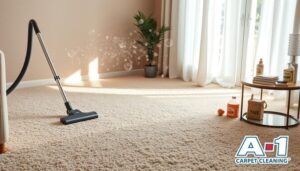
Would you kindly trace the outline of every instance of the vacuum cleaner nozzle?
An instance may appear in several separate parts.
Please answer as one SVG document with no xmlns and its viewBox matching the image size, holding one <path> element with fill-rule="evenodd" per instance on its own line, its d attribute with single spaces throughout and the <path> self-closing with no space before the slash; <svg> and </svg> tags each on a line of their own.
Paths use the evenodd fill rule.
<svg viewBox="0 0 300 171">
<path fill-rule="evenodd" d="M 94 119 L 98 118 L 98 114 L 95 112 L 82 112 L 79 110 L 72 110 L 68 112 L 69 115 L 60 119 L 62 123 L 66 125 L 78 122 Z"/>
</svg>

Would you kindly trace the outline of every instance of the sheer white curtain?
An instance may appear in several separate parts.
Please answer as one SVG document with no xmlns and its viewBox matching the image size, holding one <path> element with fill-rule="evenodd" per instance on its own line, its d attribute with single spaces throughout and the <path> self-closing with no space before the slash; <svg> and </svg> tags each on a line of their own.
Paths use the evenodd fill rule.
<svg viewBox="0 0 300 171">
<path fill-rule="evenodd" d="M 298 0 L 279 0 L 275 1 L 264 0 L 259 4 L 255 3 L 257 2 L 252 2 L 252 8 L 257 8 L 260 4 L 261 11 L 251 11 L 260 16 L 260 20 L 256 22 L 251 22 L 250 27 L 254 28 L 257 24 L 257 30 L 251 29 L 252 31 L 246 39 L 248 44 L 245 57 L 248 65 L 245 66 L 246 70 L 245 77 L 253 77 L 255 74 L 255 66 L 258 62 L 261 57 L 264 61 L 265 68 L 264 71 L 266 75 L 272 75 L 283 76 L 283 69 L 287 67 L 287 63 L 289 62 L 288 51 L 288 38 L 289 34 L 293 32 L 293 28 L 295 9 L 296 4 Z"/>
<path fill-rule="evenodd" d="M 249 1 L 250 5 L 252 9 L 249 13 L 250 17 L 248 31 L 245 35 L 245 45 L 244 63 L 243 68 L 245 68 L 244 72 L 243 77 L 252 77 L 255 75 L 255 71 L 256 65 L 261 57 L 264 62 L 264 73 L 267 75 L 274 75 L 278 76 L 282 78 L 284 68 L 286 68 L 289 61 L 288 52 L 288 40 L 289 34 L 293 32 L 294 18 L 296 7 L 297 0 L 279 0 L 275 1 L 264 0 L 260 1 Z M 274 98 L 280 98 L 284 97 L 285 92 L 279 92 L 274 93 Z M 293 92 L 292 97 L 292 104 L 298 100 L 298 95 L 297 97 Z"/>
<path fill-rule="evenodd" d="M 176 40 L 177 53 L 170 56 L 169 77 L 171 78 L 180 77 L 187 81 L 192 81 L 197 83 L 202 86 L 212 82 L 217 82 L 223 86 L 230 87 L 234 86 L 238 77 L 237 72 L 238 67 L 241 63 L 239 58 L 241 51 L 240 51 L 242 43 L 241 35 L 242 31 L 242 6 L 243 2 L 239 0 L 221 0 L 217 1 L 201 0 L 182 0 L 178 2 L 178 11 L 179 15 L 178 19 L 177 42 Z"/>
<path fill-rule="evenodd" d="M 254 74 L 255 65 L 260 57 L 263 57 L 265 62 L 265 70 L 267 74 L 282 75 L 282 71 L 288 60 L 287 54 L 288 40 L 288 34 L 292 32 L 293 20 L 295 10 L 296 0 L 216 0 L 164 0 L 169 2 L 170 8 L 171 19 L 169 24 L 172 29 L 168 38 L 172 40 L 173 44 L 169 49 L 169 53 L 166 55 L 168 59 L 168 65 L 163 66 L 165 70 L 164 74 L 168 74 L 170 78 L 181 78 L 186 81 L 192 81 L 201 86 L 214 82 L 226 87 L 232 87 L 239 83 L 240 79 L 247 77 L 252 77 Z M 259 13 L 259 20 L 256 18 Z"/>
</svg>

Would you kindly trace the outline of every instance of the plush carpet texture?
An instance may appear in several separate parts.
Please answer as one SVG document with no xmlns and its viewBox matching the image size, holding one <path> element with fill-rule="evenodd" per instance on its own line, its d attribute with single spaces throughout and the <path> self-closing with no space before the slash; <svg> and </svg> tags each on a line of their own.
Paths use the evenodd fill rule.
<svg viewBox="0 0 300 171">
<path fill-rule="evenodd" d="M 65 86 L 67 94 L 74 108 L 78 108 L 84 111 L 96 110 L 100 115 L 99 119 L 88 121 L 66 126 L 59 123 L 59 118 L 65 115 L 65 109 L 57 88 L 53 86 L 36 87 L 32 88 L 18 89 L 8 97 L 9 108 L 10 138 L 9 145 L 11 152 L 0 156 L 0 170 L 9 170 L 13 171 L 24 170 L 123 170 L 236 170 L 300 170 L 300 126 L 288 130 L 260 127 L 242 122 L 237 119 L 216 116 L 217 108 L 225 108 L 227 102 L 233 94 L 240 98 L 241 89 L 226 89 L 213 85 L 202 88 L 180 80 L 173 80 L 160 78 L 150 79 L 135 76 L 131 77 L 116 78 Z M 242 140 L 245 135 L 258 135 L 262 143 L 269 141 L 280 135 L 289 135 L 289 156 L 291 160 L 288 165 L 235 165 L 235 154 Z M 269 109 L 286 111 L 283 101 L 269 100 Z M 251 93 L 248 89 L 246 100 Z M 274 154 L 266 154 L 271 158 Z"/>
</svg>

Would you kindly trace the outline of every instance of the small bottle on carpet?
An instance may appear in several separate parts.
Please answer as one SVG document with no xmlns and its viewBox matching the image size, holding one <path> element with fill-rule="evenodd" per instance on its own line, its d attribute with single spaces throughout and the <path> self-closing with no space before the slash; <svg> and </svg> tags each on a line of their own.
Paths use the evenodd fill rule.
<svg viewBox="0 0 300 171">
<path fill-rule="evenodd" d="M 232 96 L 231 100 L 228 102 L 227 107 L 227 117 L 233 118 L 237 118 L 238 117 L 239 107 L 239 103 L 237 101 L 236 96 Z"/>
<path fill-rule="evenodd" d="M 9 150 L 5 144 L 0 144 L 0 154 L 3 154 L 9 151 Z"/>
</svg>

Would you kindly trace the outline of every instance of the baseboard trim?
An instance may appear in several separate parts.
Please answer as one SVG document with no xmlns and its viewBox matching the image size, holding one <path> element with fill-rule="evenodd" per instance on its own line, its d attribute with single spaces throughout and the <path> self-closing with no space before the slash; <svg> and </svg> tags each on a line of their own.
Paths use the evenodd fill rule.
<svg viewBox="0 0 300 171">
<path fill-rule="evenodd" d="M 98 78 L 101 79 L 118 77 L 134 75 L 138 75 L 143 74 L 143 69 L 135 69 L 137 70 L 125 71 L 111 72 L 98 74 Z M 55 84 L 55 83 L 54 79 L 42 79 L 38 80 L 33 80 L 25 81 L 21 81 L 17 88 L 26 88 L 30 87 L 43 86 L 48 85 Z M 85 76 L 81 76 L 81 80 L 84 81 L 90 80 L 88 75 L 83 75 Z M 7 83 L 6 86 L 8 87 L 12 85 L 12 83 Z M 62 79 L 62 84 L 64 81 L 64 79 Z"/>
<path fill-rule="evenodd" d="M 52 79 L 42 79 L 40 80 L 35 80 L 25 81 L 21 81 L 17 88 L 18 90 L 18 88 L 22 88 L 33 87 L 46 85 L 55 84 L 55 81 Z M 12 85 L 12 83 L 7 83 L 6 86 L 8 87 Z"/>
<path fill-rule="evenodd" d="M 143 69 L 135 69 L 137 70 L 126 71 L 110 72 L 106 73 L 98 74 L 99 79 L 109 78 L 120 77 L 124 76 L 137 75 L 141 75 L 145 72 L 144 71 Z M 82 80 L 88 80 L 88 76 L 81 77 L 84 79 Z"/>
</svg>

